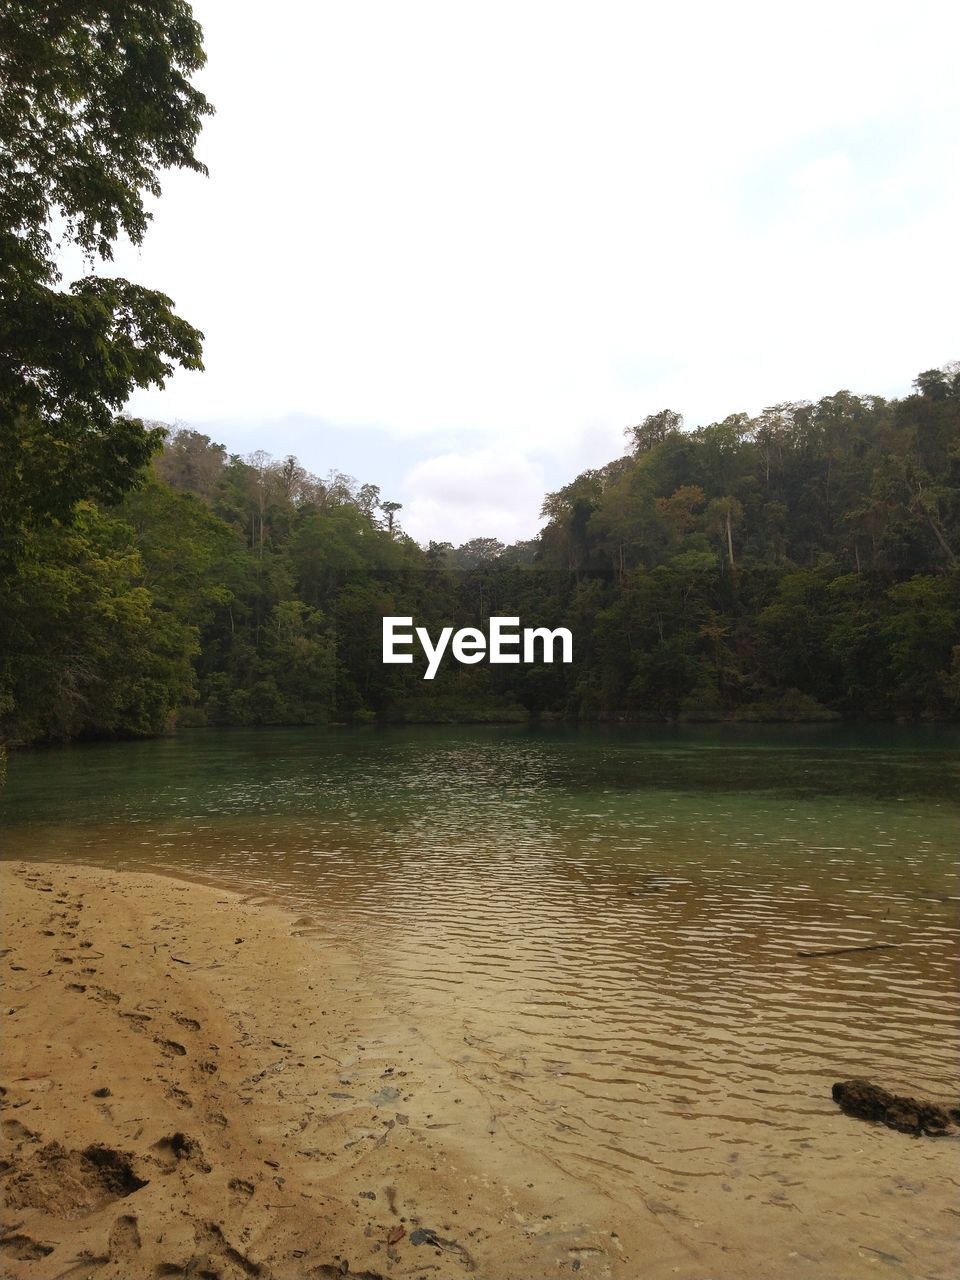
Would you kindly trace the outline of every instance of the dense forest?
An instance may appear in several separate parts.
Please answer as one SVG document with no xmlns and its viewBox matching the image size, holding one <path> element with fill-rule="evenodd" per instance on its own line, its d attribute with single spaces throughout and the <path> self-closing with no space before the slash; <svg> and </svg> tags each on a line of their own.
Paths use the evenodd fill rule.
<svg viewBox="0 0 960 1280">
<path fill-rule="evenodd" d="M 26 522 L 0 573 L 0 740 L 19 745 L 89 736 L 160 734 L 173 726 L 552 718 L 621 721 L 960 719 L 960 365 L 921 373 L 911 394 L 896 401 L 841 392 L 814 403 L 789 403 L 685 431 L 680 415 L 664 410 L 629 430 L 627 453 L 545 498 L 540 536 L 507 548 L 493 538 L 421 547 L 401 531 L 399 505 L 382 499 L 377 486 L 336 473 L 319 480 L 290 458 L 228 456 L 223 446 L 190 429 L 148 432 L 158 451 L 123 496 L 84 497 L 43 522 Z M 576 641 L 573 665 L 465 666 L 446 661 L 434 682 L 423 681 L 423 665 L 385 666 L 381 659 L 381 617 L 408 614 L 435 633 L 443 625 L 483 627 L 489 615 L 520 616 L 523 626 L 568 626 Z"/>
<path fill-rule="evenodd" d="M 158 289 L 107 274 L 116 242 L 143 243 L 166 171 L 207 172 L 195 146 L 212 105 L 192 81 L 205 62 L 201 31 L 186 0 L 129 0 L 123 5 L 11 0 L 0 12 L 0 746 L 156 733 L 180 726 L 550 718 L 600 720 L 957 719 L 960 706 L 960 365 L 925 371 L 899 401 L 841 392 L 816 403 L 792 403 L 685 431 L 679 414 L 663 410 L 628 431 L 628 452 L 546 497 L 539 537 L 509 548 L 485 536 L 457 548 L 433 541 L 424 549 L 402 532 L 399 504 L 345 475 L 310 476 L 295 458 L 237 457 L 197 431 L 144 424 L 121 412 L 137 388 L 162 387 L 176 368 L 202 370 L 203 337 Z M 381 617 L 408 614 L 435 634 L 443 625 L 482 627 L 491 615 L 520 617 L 523 626 L 567 626 L 575 636 L 572 665 L 444 665 L 435 681 L 422 680 L 422 667 L 382 663 Z M 68 244 L 82 255 L 88 274 L 68 284 L 61 252 Z"/>
</svg>

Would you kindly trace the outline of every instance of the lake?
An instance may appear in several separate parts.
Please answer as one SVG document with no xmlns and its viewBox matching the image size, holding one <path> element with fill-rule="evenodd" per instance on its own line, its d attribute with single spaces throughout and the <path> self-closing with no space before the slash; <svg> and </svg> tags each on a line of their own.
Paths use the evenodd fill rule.
<svg viewBox="0 0 960 1280">
<path fill-rule="evenodd" d="M 164 740 L 82 746 L 12 755 L 0 809 L 4 855 L 168 872 L 262 892 L 316 916 L 326 935 L 360 955 L 368 975 L 430 1032 L 523 1140 L 612 1194 L 632 1190 L 659 1214 L 752 1224 L 759 1212 L 751 1179 L 763 1181 L 765 1204 L 823 1214 L 838 1211 L 829 1162 L 853 1153 L 877 1194 L 874 1253 L 913 1258 L 890 1250 L 899 1214 L 915 1223 L 921 1194 L 927 1211 L 919 1248 L 930 1276 L 957 1233 L 944 1202 L 958 1173 L 953 1139 L 917 1141 L 840 1116 L 830 1097 L 831 1082 L 856 1075 L 917 1096 L 954 1097 L 960 1092 L 956 970 L 960 939 L 960 730 L 808 728 L 554 729 L 448 727 L 192 731 Z M 887 948 L 822 957 L 797 953 L 879 945 Z M 898 1176 L 927 1189 L 898 1192 Z"/>
</svg>

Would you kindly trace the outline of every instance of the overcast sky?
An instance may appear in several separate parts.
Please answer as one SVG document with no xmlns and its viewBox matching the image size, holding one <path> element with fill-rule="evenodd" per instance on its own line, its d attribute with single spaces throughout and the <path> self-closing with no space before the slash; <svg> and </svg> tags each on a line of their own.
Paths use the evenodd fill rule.
<svg viewBox="0 0 960 1280">
<path fill-rule="evenodd" d="M 623 427 L 667 406 L 683 413 L 690 427 L 785 399 L 813 399 L 841 388 L 890 395 L 906 393 L 916 372 L 960 356 L 956 241 L 960 218 L 960 10 L 943 3 L 621 3 L 305 0 L 195 0 L 209 61 L 199 83 L 217 108 L 198 145 L 211 177 L 169 174 L 144 247 L 118 253 L 121 272 L 163 290 L 206 335 L 204 374 L 177 374 L 163 391 L 140 392 L 129 405 L 136 414 L 197 427 L 237 452 L 296 453 L 312 471 L 345 470 L 404 504 L 401 523 L 417 540 L 531 536 L 544 493 L 623 452 Z"/>
</svg>

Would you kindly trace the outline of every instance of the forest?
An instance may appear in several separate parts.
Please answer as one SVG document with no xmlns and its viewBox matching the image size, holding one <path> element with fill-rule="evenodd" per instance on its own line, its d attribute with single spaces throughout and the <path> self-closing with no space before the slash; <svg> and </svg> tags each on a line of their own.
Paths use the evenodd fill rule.
<svg viewBox="0 0 960 1280">
<path fill-rule="evenodd" d="M 197 430 L 135 424 L 155 453 L 117 489 L 74 496 L 43 519 L 23 520 L 0 565 L 0 740 L 10 746 L 100 737 L 157 735 L 179 726 L 557 720 L 607 722 L 957 720 L 960 711 L 960 364 L 923 372 L 900 400 L 840 391 L 815 403 L 787 403 L 687 430 L 675 411 L 657 412 L 627 431 L 626 453 L 545 497 L 539 536 L 509 547 L 482 535 L 459 547 L 435 541 L 423 548 L 402 531 L 399 504 L 382 499 L 378 487 L 331 470 L 323 479 L 308 473 L 294 457 L 235 456 Z M 572 665 L 446 665 L 426 684 L 421 666 L 385 666 L 381 659 L 381 617 L 410 614 L 428 628 L 483 626 L 490 615 L 518 615 L 526 626 L 569 626 L 576 640 Z"/>
<path fill-rule="evenodd" d="M 185 0 L 133 0 L 120 6 L 15 1 L 0 9 L 0 734 L 0 746 L 165 733 L 178 726 L 487 721 L 956 720 L 960 706 L 960 364 L 926 370 L 900 400 L 841 392 L 812 403 L 787 403 L 686 430 L 679 413 L 664 409 L 628 430 L 625 454 L 545 497 L 538 537 L 511 547 L 481 535 L 461 546 L 417 543 L 402 531 L 401 508 L 367 478 L 310 475 L 295 457 L 236 456 L 197 430 L 141 422 L 123 411 L 138 388 L 162 387 L 177 368 L 202 371 L 203 335 L 155 288 L 108 274 L 116 243 L 142 244 L 165 171 L 208 172 L 195 147 L 213 106 L 193 81 L 206 62 L 201 30 Z M 382 663 L 381 618 L 411 615 L 430 630 L 479 626 L 492 615 L 573 632 L 572 665 L 448 665 L 429 683 L 420 668 Z M 87 274 L 71 283 L 63 279 L 65 245 L 82 254 Z"/>
</svg>

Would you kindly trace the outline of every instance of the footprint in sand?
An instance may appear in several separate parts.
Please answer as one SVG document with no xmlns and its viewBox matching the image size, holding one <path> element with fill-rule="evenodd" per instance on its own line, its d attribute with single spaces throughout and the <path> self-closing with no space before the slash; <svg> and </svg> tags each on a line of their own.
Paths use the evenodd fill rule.
<svg viewBox="0 0 960 1280">
<path fill-rule="evenodd" d="M 0 1237 L 0 1253 L 19 1261 L 33 1261 L 47 1256 L 54 1251 L 54 1246 L 42 1244 L 23 1234 L 12 1234 Z"/>
<path fill-rule="evenodd" d="M 155 1159 L 168 1172 L 183 1163 L 189 1163 L 200 1171 L 207 1173 L 211 1171 L 211 1167 L 204 1157 L 200 1142 L 179 1131 L 154 1143 L 152 1149 L 156 1153 Z"/>
<path fill-rule="evenodd" d="M 141 1032 L 146 1028 L 143 1025 L 153 1020 L 150 1015 L 137 1012 L 129 1012 L 119 1011 L 119 1016 L 130 1021 L 134 1030 Z"/>
<path fill-rule="evenodd" d="M 210 1222 L 195 1226 L 196 1251 L 185 1267 L 173 1262 L 161 1261 L 155 1271 L 155 1275 L 171 1277 L 236 1275 L 238 1270 L 249 1276 L 256 1276 L 262 1273 L 263 1268 L 230 1243 L 216 1224 Z M 356 1280 L 364 1280 L 366 1273 L 356 1275 Z"/>
<path fill-rule="evenodd" d="M 172 1055 L 181 1056 L 185 1056 L 187 1053 L 185 1046 L 175 1041 L 158 1037 L 154 1037 L 155 1043 L 165 1052 Z"/>
<path fill-rule="evenodd" d="M 132 1215 L 122 1215 L 114 1223 L 111 1229 L 108 1242 L 110 1261 L 115 1262 L 129 1261 L 142 1248 L 136 1217 Z"/>
<path fill-rule="evenodd" d="M 35 1142 L 39 1141 L 39 1135 L 15 1119 L 4 1119 L 1 1126 L 3 1135 L 6 1142 L 12 1145 L 18 1145 L 24 1142 Z"/>
</svg>

